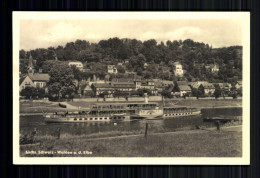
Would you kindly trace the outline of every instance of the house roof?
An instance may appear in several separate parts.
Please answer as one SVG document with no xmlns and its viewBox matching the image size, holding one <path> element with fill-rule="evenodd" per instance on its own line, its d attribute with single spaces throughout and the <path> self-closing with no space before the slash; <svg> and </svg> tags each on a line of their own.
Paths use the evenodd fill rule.
<svg viewBox="0 0 260 178">
<path fill-rule="evenodd" d="M 113 84 L 113 87 L 116 88 L 135 88 L 136 87 L 135 84 Z"/>
<path fill-rule="evenodd" d="M 19 80 L 19 85 L 21 85 L 21 84 L 24 80 L 26 77 L 21 77 Z"/>
<path fill-rule="evenodd" d="M 81 61 L 66 61 L 69 63 L 78 63 L 83 64 Z"/>
<path fill-rule="evenodd" d="M 81 88 L 81 89 L 86 91 L 91 90 L 92 90 L 90 86 L 88 84 L 84 84 Z"/>
<path fill-rule="evenodd" d="M 225 88 L 226 87 L 231 88 L 233 86 L 229 83 L 216 83 L 218 84 L 220 88 Z"/>
<path fill-rule="evenodd" d="M 112 88 L 112 86 L 107 83 L 93 83 L 92 85 L 97 88 Z"/>
<path fill-rule="evenodd" d="M 113 78 L 111 82 L 124 83 L 133 83 L 134 81 L 134 79 L 120 78 Z"/>
<path fill-rule="evenodd" d="M 130 88 L 128 87 L 135 88 L 136 87 L 133 81 L 125 81 L 123 82 L 111 82 L 112 86 L 118 88 L 122 87 L 123 88 Z"/>
<path fill-rule="evenodd" d="M 208 82 L 206 81 L 197 81 L 193 83 L 190 85 L 194 88 L 198 88 L 200 85 L 204 85 L 203 86 L 208 84 Z"/>
<path fill-rule="evenodd" d="M 173 92 L 172 91 L 174 87 L 174 86 L 171 85 L 168 89 L 167 91 L 169 92 Z"/>
<path fill-rule="evenodd" d="M 176 82 L 178 86 L 183 85 L 188 85 L 188 82 L 184 81 L 178 81 Z"/>
<path fill-rule="evenodd" d="M 179 87 L 180 91 L 191 91 L 191 88 L 187 85 L 180 85 Z"/>
<path fill-rule="evenodd" d="M 237 84 L 242 85 L 242 81 L 241 80 L 236 82 L 239 83 Z"/>
<path fill-rule="evenodd" d="M 180 62 L 174 62 L 173 65 L 181 65 Z"/>
<path fill-rule="evenodd" d="M 32 81 L 45 81 L 45 82 L 49 81 L 50 77 L 49 74 L 37 73 L 35 73 L 28 76 L 30 77 Z"/>
<path fill-rule="evenodd" d="M 204 89 L 206 88 L 207 89 L 215 89 L 214 85 L 212 83 L 208 83 L 203 85 Z"/>
<path fill-rule="evenodd" d="M 173 81 L 163 80 L 162 83 L 165 84 L 172 84 L 173 85 L 174 84 Z"/>
</svg>

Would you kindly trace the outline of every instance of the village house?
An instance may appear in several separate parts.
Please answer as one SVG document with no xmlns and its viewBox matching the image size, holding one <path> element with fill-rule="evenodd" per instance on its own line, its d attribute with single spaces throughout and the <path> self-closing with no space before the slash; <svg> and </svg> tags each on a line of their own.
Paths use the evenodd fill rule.
<svg viewBox="0 0 260 178">
<path fill-rule="evenodd" d="M 164 88 L 164 86 L 162 82 L 154 82 L 155 88 L 157 90 L 157 94 L 163 93 L 162 92 Z"/>
<path fill-rule="evenodd" d="M 182 77 L 184 73 L 182 67 L 182 65 L 178 62 L 174 62 L 173 64 L 174 68 L 174 72 L 175 76 L 179 76 Z"/>
<path fill-rule="evenodd" d="M 235 87 L 237 89 L 241 89 L 242 87 L 242 80 L 240 80 L 236 82 Z"/>
<path fill-rule="evenodd" d="M 211 67 L 211 72 L 214 73 L 218 73 L 219 71 L 219 66 L 217 64 L 213 64 Z"/>
<path fill-rule="evenodd" d="M 204 90 L 204 94 L 207 96 L 212 96 L 214 94 L 215 90 L 215 88 L 213 84 L 211 83 L 205 83 L 207 84 L 203 84 Z"/>
<path fill-rule="evenodd" d="M 144 65 L 145 70 L 149 65 L 149 64 L 145 62 Z"/>
<path fill-rule="evenodd" d="M 214 87 L 219 87 L 221 89 L 222 93 L 223 96 L 227 96 L 232 93 L 231 88 L 232 90 L 232 85 L 229 83 L 218 83 L 214 84 L 216 86 Z"/>
<path fill-rule="evenodd" d="M 27 87 L 32 87 L 45 88 L 50 77 L 49 74 L 41 73 L 35 73 L 33 58 L 32 59 L 31 53 L 29 57 L 28 70 L 28 74 L 24 77 L 20 78 L 19 85 L 19 91 L 26 88 Z"/>
<path fill-rule="evenodd" d="M 87 83 L 88 84 L 83 84 L 81 87 L 81 95 L 84 96 L 91 96 L 92 92 L 94 95 L 94 92 L 89 84 Z"/>
<path fill-rule="evenodd" d="M 203 86 L 209 83 L 206 81 L 198 81 L 190 83 L 190 86 L 193 88 L 197 89 L 201 86 L 199 85 L 203 85 Z"/>
<path fill-rule="evenodd" d="M 180 95 L 181 97 L 186 96 L 190 96 L 192 92 L 192 91 L 189 85 L 180 85 L 179 87 L 180 91 Z"/>
<path fill-rule="evenodd" d="M 83 63 L 79 61 L 69 61 L 68 64 L 70 66 L 74 66 L 77 67 L 81 72 L 83 69 Z"/>
<path fill-rule="evenodd" d="M 108 70 L 108 73 L 115 74 L 119 73 L 118 72 L 117 69 L 115 65 L 109 65 L 107 66 Z"/>
<path fill-rule="evenodd" d="M 141 85 L 140 88 L 145 89 L 153 90 L 154 88 L 154 81 L 150 80 L 145 80 L 147 81 L 141 81 Z"/>
<path fill-rule="evenodd" d="M 127 82 L 111 82 L 111 86 L 115 89 L 113 90 L 116 90 L 123 92 L 127 92 L 125 93 L 132 91 L 136 89 L 136 86 L 134 82 L 129 82 L 125 81 Z"/>
<path fill-rule="evenodd" d="M 208 64 L 210 65 L 205 65 L 205 67 L 206 71 L 214 73 L 218 73 L 219 71 L 219 66 L 216 64 Z"/>
<path fill-rule="evenodd" d="M 93 83 L 91 86 L 92 89 L 96 97 L 97 96 L 98 96 L 103 93 L 107 93 L 108 98 L 109 97 L 113 97 L 114 89 L 110 84 L 106 83 Z"/>
<path fill-rule="evenodd" d="M 25 77 L 20 79 L 20 85 L 19 89 L 21 92 L 21 90 L 26 88 L 27 87 L 32 87 L 45 88 L 49 79 L 50 78 L 48 74 L 34 73 L 35 74 L 30 74 Z"/>
<path fill-rule="evenodd" d="M 224 91 L 230 91 L 232 87 L 233 86 L 229 83 L 217 83 L 217 84 L 220 88 L 221 89 Z"/>
<path fill-rule="evenodd" d="M 26 88 L 27 87 L 35 87 L 34 83 L 33 82 L 29 76 L 28 75 L 25 77 L 20 78 L 19 85 L 19 91 L 21 91 L 21 90 Z"/>
</svg>

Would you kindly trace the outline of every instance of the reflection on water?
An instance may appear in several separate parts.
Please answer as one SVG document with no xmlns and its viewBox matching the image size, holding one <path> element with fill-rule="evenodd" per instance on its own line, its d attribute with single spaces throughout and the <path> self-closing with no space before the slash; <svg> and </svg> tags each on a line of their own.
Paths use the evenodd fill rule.
<svg viewBox="0 0 260 178">
<path fill-rule="evenodd" d="M 149 120 L 127 121 L 118 121 L 116 125 L 112 122 L 96 122 L 74 123 L 45 123 L 43 117 L 39 115 L 37 116 L 20 116 L 20 132 L 25 133 L 32 132 L 33 128 L 37 128 L 42 135 L 54 133 L 57 129 L 57 128 L 61 128 L 61 132 L 63 133 L 76 134 L 74 135 L 88 134 L 101 132 L 120 131 L 143 131 L 146 123 L 149 123 L 149 129 L 154 130 L 162 130 L 173 131 L 179 128 L 188 127 L 197 125 L 200 126 L 212 126 L 215 124 L 211 122 L 203 122 L 203 118 L 223 115 L 228 116 L 242 116 L 242 108 L 219 108 L 215 109 L 202 109 L 201 115 L 195 116 L 191 116 L 175 118 L 171 118 L 156 120 Z"/>
</svg>

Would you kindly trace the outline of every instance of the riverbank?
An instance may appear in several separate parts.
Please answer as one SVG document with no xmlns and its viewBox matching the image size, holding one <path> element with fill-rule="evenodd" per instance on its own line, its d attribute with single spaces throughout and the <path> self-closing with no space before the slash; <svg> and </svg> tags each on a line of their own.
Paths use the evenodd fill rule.
<svg viewBox="0 0 260 178">
<path fill-rule="evenodd" d="M 112 136 L 92 138 L 86 135 L 70 136 L 60 135 L 59 140 L 54 136 L 49 136 L 41 137 L 41 140 L 36 140 L 41 143 L 39 145 L 26 147 L 22 146 L 20 150 L 21 156 L 28 156 L 37 157 L 41 156 L 52 157 L 242 157 L 242 126 L 240 125 L 232 126 L 222 127 L 220 131 L 216 130 L 216 128 L 209 128 L 194 130 L 186 130 L 173 132 L 159 133 L 149 133 L 145 138 L 143 134 L 115 136 Z M 26 154 L 26 150 L 36 151 L 36 154 Z M 38 154 L 39 151 L 46 151 L 46 154 Z"/>
<path fill-rule="evenodd" d="M 37 113 L 48 112 L 69 111 L 74 111 L 79 109 L 83 110 L 87 110 L 90 109 L 91 105 L 95 103 L 96 102 L 73 101 L 75 102 L 61 102 L 67 106 L 67 108 L 63 108 L 59 107 L 59 102 L 41 101 L 27 101 L 25 102 L 20 102 L 20 113 Z M 225 99 L 227 100 L 221 99 L 189 99 L 168 99 L 166 100 L 165 101 L 165 105 L 168 106 L 177 106 L 175 107 L 183 106 L 187 107 L 204 108 L 216 108 L 237 107 L 242 107 L 242 99 Z M 117 102 L 108 102 L 111 103 L 119 103 Z M 122 103 L 130 103 L 128 102 L 119 102 Z M 159 104 L 163 104 L 162 102 L 158 102 Z M 105 103 L 103 102 L 98 102 L 101 103 Z"/>
</svg>

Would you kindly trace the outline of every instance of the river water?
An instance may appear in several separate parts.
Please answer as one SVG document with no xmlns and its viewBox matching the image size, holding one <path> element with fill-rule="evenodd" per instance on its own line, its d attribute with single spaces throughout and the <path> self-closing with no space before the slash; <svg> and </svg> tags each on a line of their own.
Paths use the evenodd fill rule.
<svg viewBox="0 0 260 178">
<path fill-rule="evenodd" d="M 158 120 L 151 120 L 125 121 L 113 122 L 96 122 L 74 123 L 45 123 L 44 119 L 41 115 L 27 116 L 20 116 L 20 133 L 26 134 L 31 132 L 35 127 L 40 131 L 39 133 L 43 135 L 50 135 L 56 131 L 59 127 L 61 129 L 61 133 L 67 133 L 73 135 L 91 134 L 95 133 L 115 131 L 138 132 L 144 131 L 146 123 L 148 123 L 148 131 L 174 131 L 178 129 L 189 128 L 195 128 L 195 126 L 210 127 L 214 126 L 214 122 L 204 122 L 202 118 L 209 117 L 213 117 L 222 115 L 227 116 L 242 116 L 242 108 L 217 108 L 213 109 L 201 109 L 201 115 L 195 116 L 190 116 L 175 118 L 170 118 Z"/>
</svg>

